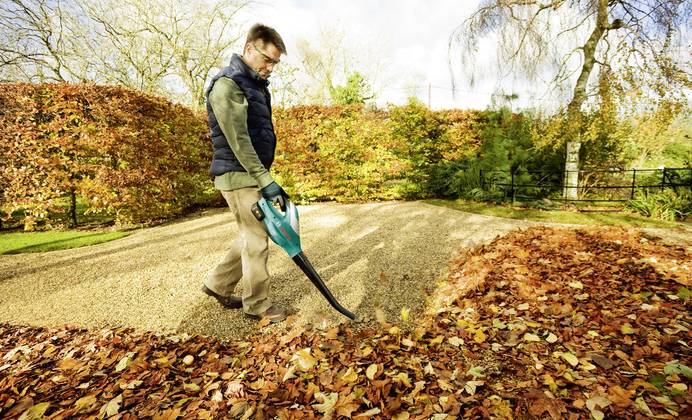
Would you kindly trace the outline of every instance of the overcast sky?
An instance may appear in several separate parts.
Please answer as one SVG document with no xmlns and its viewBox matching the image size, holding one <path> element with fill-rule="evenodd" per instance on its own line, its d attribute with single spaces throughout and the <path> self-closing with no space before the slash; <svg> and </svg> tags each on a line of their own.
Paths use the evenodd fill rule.
<svg viewBox="0 0 692 420">
<path fill-rule="evenodd" d="M 415 93 L 423 102 L 428 102 L 428 86 L 430 85 L 430 103 L 433 108 L 484 108 L 488 105 L 495 82 L 492 77 L 472 89 L 463 86 L 463 75 L 458 70 L 455 75 L 461 90 L 452 95 L 452 84 L 449 66 L 448 42 L 452 33 L 476 7 L 478 0 L 436 0 L 432 1 L 410 0 L 352 0 L 348 1 L 324 0 L 275 0 L 253 5 L 245 18 L 250 23 L 259 21 L 275 28 L 284 38 L 289 54 L 284 60 L 289 63 L 296 59 L 296 42 L 302 38 L 310 40 L 316 38 L 321 28 L 332 28 L 345 33 L 347 42 L 352 45 L 365 45 L 370 50 L 385 57 L 388 82 L 380 93 L 378 104 L 389 102 L 403 104 L 415 85 L 419 87 Z M 491 46 L 485 46 L 484 54 L 494 54 Z M 450 57 L 457 63 L 457 57 Z"/>
</svg>

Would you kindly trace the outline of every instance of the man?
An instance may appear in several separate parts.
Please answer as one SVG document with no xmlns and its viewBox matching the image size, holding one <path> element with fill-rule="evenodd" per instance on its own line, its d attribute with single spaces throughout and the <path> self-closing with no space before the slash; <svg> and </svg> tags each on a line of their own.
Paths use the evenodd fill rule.
<svg viewBox="0 0 692 420">
<path fill-rule="evenodd" d="M 286 311 L 269 300 L 269 276 L 267 268 L 268 250 L 268 237 L 262 225 L 251 213 L 251 206 L 262 196 L 284 207 L 288 196 L 269 173 L 274 157 L 276 141 L 271 115 L 271 105 L 267 82 L 275 66 L 279 63 L 281 55 L 286 53 L 284 42 L 275 29 L 256 23 L 248 33 L 242 56 L 233 53 L 230 64 L 213 77 L 206 92 L 208 119 L 214 151 L 210 171 L 217 189 L 221 191 L 237 222 L 239 234 L 222 260 L 209 274 L 204 283 L 203 292 L 215 298 L 224 306 L 230 308 L 242 308 L 246 314 L 259 318 L 267 318 L 274 323 L 286 319 Z M 242 297 L 232 296 L 234 289 L 242 277 Z"/>
</svg>

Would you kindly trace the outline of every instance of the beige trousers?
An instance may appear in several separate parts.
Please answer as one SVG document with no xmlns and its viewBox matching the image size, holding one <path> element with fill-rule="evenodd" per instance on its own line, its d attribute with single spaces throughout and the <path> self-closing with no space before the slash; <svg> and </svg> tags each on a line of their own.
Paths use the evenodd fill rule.
<svg viewBox="0 0 692 420">
<path fill-rule="evenodd" d="M 272 305 L 268 297 L 269 289 L 269 276 L 267 267 L 268 253 L 268 236 L 261 223 L 253 215 L 250 209 L 252 205 L 258 201 L 261 196 L 257 187 L 221 192 L 234 216 L 238 226 L 239 234 L 232 243 L 228 252 L 206 278 L 205 285 L 214 292 L 223 296 L 229 296 L 233 294 L 235 287 L 241 279 L 243 308 L 244 312 L 253 315 L 258 315 L 265 311 Z"/>
</svg>

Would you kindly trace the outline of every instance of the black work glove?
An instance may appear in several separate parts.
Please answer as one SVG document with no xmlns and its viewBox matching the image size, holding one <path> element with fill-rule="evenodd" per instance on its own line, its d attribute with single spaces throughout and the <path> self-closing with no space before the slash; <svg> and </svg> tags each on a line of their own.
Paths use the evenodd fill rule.
<svg viewBox="0 0 692 420">
<path fill-rule="evenodd" d="M 286 203 L 289 199 L 288 194 L 284 191 L 282 187 L 275 182 L 272 183 L 261 189 L 261 193 L 264 198 L 274 203 L 278 203 L 282 211 L 286 211 Z"/>
</svg>

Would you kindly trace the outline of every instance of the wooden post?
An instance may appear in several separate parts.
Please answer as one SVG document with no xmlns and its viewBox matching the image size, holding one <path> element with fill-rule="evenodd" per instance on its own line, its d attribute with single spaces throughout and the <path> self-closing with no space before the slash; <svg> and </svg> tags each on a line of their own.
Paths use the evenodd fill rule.
<svg viewBox="0 0 692 420">
<path fill-rule="evenodd" d="M 633 169 L 632 185 L 631 194 L 631 199 L 634 199 L 635 194 L 636 180 L 636 169 Z"/>
</svg>

